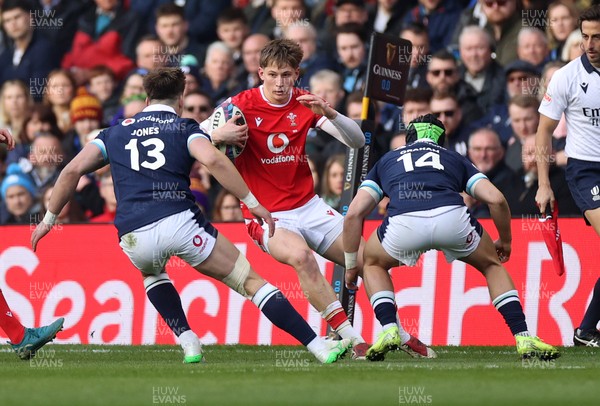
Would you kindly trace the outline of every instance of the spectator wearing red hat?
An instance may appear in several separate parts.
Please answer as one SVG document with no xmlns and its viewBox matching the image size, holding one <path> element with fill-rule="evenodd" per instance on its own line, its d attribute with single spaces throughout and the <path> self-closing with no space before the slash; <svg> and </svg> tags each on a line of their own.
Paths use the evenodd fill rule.
<svg viewBox="0 0 600 406">
<path fill-rule="evenodd" d="M 70 115 L 74 125 L 73 129 L 65 135 L 65 139 L 63 143 L 65 150 L 65 162 L 69 162 L 79 150 L 85 146 L 89 141 L 95 130 L 99 130 L 101 125 L 102 110 L 100 102 L 97 98 L 87 93 L 86 89 L 81 86 L 77 95 L 73 100 L 70 107 Z M 89 219 L 104 212 L 104 203 L 97 185 L 96 180 L 93 176 L 89 175 L 81 177 L 77 185 L 75 199 L 84 213 Z"/>
<path fill-rule="evenodd" d="M 70 114 L 73 125 L 73 129 L 68 132 L 65 136 L 66 153 L 70 160 L 85 144 L 85 136 L 92 131 L 101 127 L 102 119 L 102 106 L 100 101 L 94 96 L 88 93 L 84 87 L 80 87 L 75 98 L 71 101 L 70 108 Z"/>
</svg>

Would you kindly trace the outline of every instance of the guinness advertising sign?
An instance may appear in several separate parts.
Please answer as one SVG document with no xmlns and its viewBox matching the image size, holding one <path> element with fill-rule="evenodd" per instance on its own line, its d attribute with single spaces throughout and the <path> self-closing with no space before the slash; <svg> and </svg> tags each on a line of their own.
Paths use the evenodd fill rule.
<svg viewBox="0 0 600 406">
<path fill-rule="evenodd" d="M 397 105 L 402 105 L 404 100 L 404 94 L 408 79 L 408 75 L 412 50 L 412 46 L 411 42 L 400 38 L 384 34 L 377 33 L 373 33 L 371 39 L 369 57 L 369 71 L 367 76 L 366 89 L 366 96 L 378 100 Z"/>
</svg>

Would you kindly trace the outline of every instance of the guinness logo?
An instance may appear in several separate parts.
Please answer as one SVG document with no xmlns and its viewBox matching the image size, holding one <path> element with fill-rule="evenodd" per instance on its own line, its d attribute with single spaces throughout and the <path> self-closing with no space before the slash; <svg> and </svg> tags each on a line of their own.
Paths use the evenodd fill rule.
<svg viewBox="0 0 600 406">
<path fill-rule="evenodd" d="M 387 65 L 391 65 L 396 55 L 396 44 L 386 43 L 386 59 Z"/>
</svg>

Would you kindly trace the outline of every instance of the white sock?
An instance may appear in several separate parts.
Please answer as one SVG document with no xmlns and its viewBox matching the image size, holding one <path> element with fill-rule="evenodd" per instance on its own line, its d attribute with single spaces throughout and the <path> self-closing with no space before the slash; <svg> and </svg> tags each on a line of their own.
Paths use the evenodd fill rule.
<svg viewBox="0 0 600 406">
<path fill-rule="evenodd" d="M 407 332 L 404 330 L 399 318 L 398 314 L 396 314 L 397 324 L 399 329 L 399 333 L 401 341 L 402 345 L 403 344 L 409 341 L 411 337 L 411 335 Z"/>
<path fill-rule="evenodd" d="M 308 342 L 307 348 L 312 354 L 316 354 L 326 349 L 322 338 L 317 336 L 309 343 Z"/>
<path fill-rule="evenodd" d="M 191 330 L 187 330 L 178 336 L 179 340 L 182 347 L 186 344 L 191 343 L 195 343 L 199 340 L 198 339 L 197 335 Z"/>
<path fill-rule="evenodd" d="M 397 326 L 397 323 L 390 323 L 382 326 L 383 331 L 388 330 L 386 329 L 390 328 L 394 326 Z"/>
<path fill-rule="evenodd" d="M 336 331 L 341 337 L 352 340 L 353 345 L 360 343 L 364 343 L 366 341 L 362 337 L 350 323 L 347 319 L 346 321 L 341 324 Z"/>
</svg>

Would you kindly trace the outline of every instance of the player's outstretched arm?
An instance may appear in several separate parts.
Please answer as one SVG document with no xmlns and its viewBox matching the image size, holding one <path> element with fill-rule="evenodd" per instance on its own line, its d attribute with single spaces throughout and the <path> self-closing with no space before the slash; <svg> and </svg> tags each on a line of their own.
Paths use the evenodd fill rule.
<svg viewBox="0 0 600 406">
<path fill-rule="evenodd" d="M 219 183 L 233 194 L 239 199 L 244 202 L 250 211 L 260 222 L 265 221 L 269 226 L 269 236 L 272 237 L 275 229 L 275 225 L 270 212 L 261 205 L 252 194 L 245 182 L 233 164 L 226 156 L 213 146 L 207 138 L 199 137 L 190 141 L 188 147 L 191 155 L 202 164 L 206 166 Z"/>
<path fill-rule="evenodd" d="M 372 194 L 368 193 L 365 189 L 360 188 L 351 203 L 344 219 L 343 236 L 343 242 L 346 266 L 346 286 L 350 289 L 356 290 L 358 288 L 356 284 L 358 271 L 357 266 L 357 257 L 363 231 L 363 223 L 366 216 L 373 211 L 379 201 L 374 198 Z"/>
<path fill-rule="evenodd" d="M 499 257 L 502 262 L 506 262 L 510 258 L 512 238 L 511 229 L 511 215 L 509 206 L 503 194 L 487 179 L 480 179 L 473 188 L 472 194 L 476 199 L 485 203 L 488 205 L 492 219 L 499 233 L 499 238 L 495 243 L 497 252 Z"/>
<path fill-rule="evenodd" d="M 72 197 L 81 176 L 96 170 L 104 166 L 108 163 L 105 159 L 100 149 L 94 144 L 87 144 L 82 151 L 74 157 L 61 172 L 54 186 L 44 219 L 38 224 L 32 235 L 31 240 L 32 247 L 35 252 L 39 240 L 45 236 L 51 229 L 55 221 L 58 214 Z"/>
<path fill-rule="evenodd" d="M 15 141 L 10 132 L 8 129 L 1 128 L 0 131 L 0 144 L 3 144 L 2 143 L 7 145 L 9 151 L 15 148 Z"/>
<path fill-rule="evenodd" d="M 553 210 L 555 198 L 550 184 L 549 175 L 550 158 L 552 151 L 552 135 L 559 122 L 541 114 L 535 140 L 536 148 L 536 160 L 538 175 L 538 188 L 535 199 L 541 214 L 544 214 L 547 206 L 550 205 L 550 210 Z"/>
<path fill-rule="evenodd" d="M 350 148 L 361 148 L 365 143 L 365 137 L 359 125 L 353 120 L 338 112 L 320 97 L 310 94 L 298 96 L 297 100 L 305 106 L 309 108 L 315 113 L 324 116 L 328 119 L 321 124 L 319 127 Z"/>
</svg>

